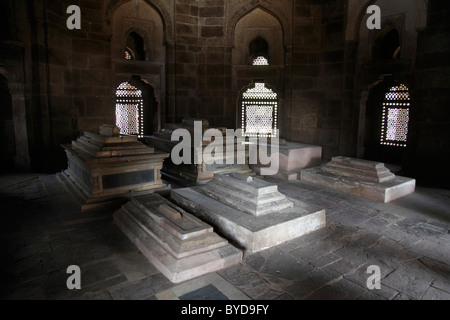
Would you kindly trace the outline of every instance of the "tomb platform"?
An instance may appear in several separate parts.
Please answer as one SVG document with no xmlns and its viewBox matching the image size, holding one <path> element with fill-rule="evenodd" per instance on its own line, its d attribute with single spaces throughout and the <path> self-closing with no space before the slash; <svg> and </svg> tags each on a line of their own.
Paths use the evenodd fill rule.
<svg viewBox="0 0 450 320">
<path fill-rule="evenodd" d="M 82 211 L 101 206 L 123 202 L 133 196 L 144 195 L 157 190 L 167 192 L 171 187 L 162 182 L 160 172 L 164 160 L 170 155 L 162 152 L 157 152 L 152 148 L 138 141 L 136 136 L 119 136 L 118 131 L 108 125 L 102 125 L 98 132 L 85 132 L 82 136 L 68 144 L 63 145 L 68 161 L 68 168 L 57 175 L 62 183 L 80 204 Z"/>
<path fill-rule="evenodd" d="M 212 225 L 215 229 L 232 243 L 239 247 L 252 252 L 257 252 L 280 244 L 284 242 L 304 235 L 318 229 L 325 227 L 326 223 L 326 214 L 324 209 L 287 197 L 278 191 L 278 186 L 253 177 L 237 173 L 215 175 L 214 179 L 204 185 L 188 188 L 171 190 L 171 199 L 181 207 L 191 212 L 199 218 Z"/>
<path fill-rule="evenodd" d="M 196 119 L 184 119 L 181 124 L 175 124 L 167 123 L 163 129 L 151 136 L 143 137 L 146 144 L 164 152 L 171 154 L 173 148 L 181 142 L 177 141 L 171 141 L 171 137 L 173 132 L 178 129 L 187 129 L 191 134 L 191 151 L 192 159 L 191 164 L 183 164 L 177 165 L 173 163 L 170 157 L 165 160 L 161 172 L 165 180 L 172 181 L 182 186 L 193 186 L 199 184 L 204 184 L 213 178 L 216 173 L 223 173 L 236 172 L 246 174 L 254 174 L 248 165 L 248 150 L 242 150 L 238 149 L 236 143 L 232 144 L 227 144 L 225 138 L 226 128 L 221 128 L 210 127 L 208 120 Z M 216 129 L 222 132 L 224 142 L 221 154 L 216 153 L 214 158 L 223 158 L 222 164 L 214 163 L 210 164 L 205 162 L 203 156 L 204 150 L 212 143 L 209 141 L 201 141 L 201 145 L 194 146 L 194 121 L 201 121 L 203 130 L 202 134 L 209 129 Z M 239 163 L 238 159 L 245 158 L 245 163 Z M 233 152 L 227 153 L 227 148 L 232 148 Z M 193 159 L 199 159 L 203 159 L 196 164 Z"/>
<path fill-rule="evenodd" d="M 274 176 L 287 180 L 296 180 L 300 178 L 300 171 L 306 168 L 320 166 L 322 159 L 322 147 L 313 145 L 290 142 L 284 142 L 280 140 L 279 151 L 278 153 L 279 167 L 278 173 Z M 256 174 L 260 174 L 261 170 L 264 166 L 258 159 L 258 164 L 250 166 Z M 271 149 L 270 144 L 265 144 L 270 152 Z"/>
<path fill-rule="evenodd" d="M 113 216 L 114 222 L 121 230 L 137 247 L 150 262 L 166 277 L 173 283 L 178 283 L 184 281 L 240 263 L 242 256 L 242 251 L 230 245 L 228 241 L 213 232 L 213 228 L 187 212 L 178 207 L 158 194 L 153 194 L 145 196 L 136 197 L 122 206 Z"/>
<path fill-rule="evenodd" d="M 416 180 L 405 177 L 397 176 L 390 171 L 383 163 L 340 156 L 332 158 L 333 159 L 322 167 L 309 168 L 301 171 L 301 180 L 314 184 L 364 198 L 385 203 L 392 201 L 412 193 L 415 191 Z"/>
</svg>

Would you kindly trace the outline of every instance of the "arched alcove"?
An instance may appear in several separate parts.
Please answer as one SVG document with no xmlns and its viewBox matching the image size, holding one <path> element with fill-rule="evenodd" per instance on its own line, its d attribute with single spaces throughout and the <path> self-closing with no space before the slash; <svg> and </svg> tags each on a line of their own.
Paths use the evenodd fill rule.
<svg viewBox="0 0 450 320">
<path fill-rule="evenodd" d="M 266 58 L 270 57 L 271 65 L 284 65 L 284 34 L 282 26 L 277 18 L 272 14 L 261 8 L 257 7 L 243 16 L 236 24 L 234 32 L 233 65 L 248 65 L 251 54 L 250 50 L 260 51 L 265 50 Z"/>
<path fill-rule="evenodd" d="M 261 36 L 257 36 L 256 38 L 251 41 L 249 45 L 249 49 L 248 64 L 251 65 L 269 65 L 270 63 L 269 50 L 269 45 L 267 41 L 262 37 Z"/>
<path fill-rule="evenodd" d="M 356 58 L 353 63 L 355 64 L 355 106 L 359 109 L 358 138 L 357 153 L 358 157 L 398 164 L 404 163 L 410 148 L 402 148 L 386 145 L 380 145 L 381 136 L 382 110 L 386 92 L 402 83 L 411 89 L 407 83 L 411 83 L 414 76 L 414 68 L 416 64 L 418 32 L 426 26 L 427 8 L 427 1 L 417 0 L 400 0 L 396 1 L 382 0 L 349 0 L 347 30 L 346 34 L 349 47 L 354 48 Z M 369 5 L 378 5 L 381 10 L 381 29 L 368 30 L 366 22 L 369 16 L 366 11 Z"/>
<path fill-rule="evenodd" d="M 145 45 L 144 40 L 137 32 L 133 31 L 127 37 L 125 52 L 125 59 L 130 60 L 148 60 L 148 48 L 145 48 Z"/>
<path fill-rule="evenodd" d="M 386 76 L 375 83 L 362 95 L 361 108 L 364 112 L 360 116 L 360 139 L 361 143 L 359 151 L 359 156 L 369 160 L 378 161 L 396 165 L 400 168 L 405 164 L 410 126 L 411 113 L 414 107 L 411 101 L 411 93 L 409 87 L 402 81 L 396 81 L 390 76 Z"/>
<path fill-rule="evenodd" d="M 373 61 L 382 62 L 389 62 L 398 59 L 400 54 L 401 49 L 401 45 L 400 34 L 393 26 L 387 26 L 381 30 L 376 39 L 373 49 Z"/>
<path fill-rule="evenodd" d="M 241 127 L 241 121 L 242 109 L 241 100 L 242 88 L 249 83 L 254 83 L 254 79 L 263 79 L 266 85 L 270 83 L 277 88 L 277 113 L 282 109 L 284 81 L 283 74 L 285 63 L 284 29 L 277 16 L 263 7 L 258 6 L 242 14 L 240 18 L 235 25 L 233 40 L 234 45 L 232 51 L 232 76 L 233 100 L 237 101 L 236 110 L 236 127 Z M 278 128 L 282 127 L 282 124 L 277 123 Z"/>
<path fill-rule="evenodd" d="M 133 78 L 139 78 L 138 85 L 150 88 L 149 95 L 153 113 L 151 130 L 159 130 L 163 121 L 166 102 L 166 41 L 165 37 L 166 29 L 165 13 L 159 10 L 160 6 L 155 2 L 140 1 L 137 6 L 135 1 L 119 2 L 112 6 L 108 14 L 111 18 L 112 37 L 111 44 L 112 67 L 115 78 L 115 87 L 111 88 L 113 95 L 120 84 Z M 144 135 L 154 133 L 147 130 Z M 141 89 L 145 95 L 145 90 Z"/>
</svg>

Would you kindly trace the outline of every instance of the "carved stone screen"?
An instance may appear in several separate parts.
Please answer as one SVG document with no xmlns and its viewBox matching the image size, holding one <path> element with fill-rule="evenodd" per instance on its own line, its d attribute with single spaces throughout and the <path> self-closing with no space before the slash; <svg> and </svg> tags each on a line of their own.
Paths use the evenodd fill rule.
<svg viewBox="0 0 450 320">
<path fill-rule="evenodd" d="M 131 85 L 127 82 L 123 82 L 117 89 L 116 94 L 116 124 L 120 129 L 120 134 L 129 135 L 136 135 L 139 137 L 143 137 L 143 104 L 142 91 Z"/>
<path fill-rule="evenodd" d="M 263 82 L 256 82 L 253 88 L 249 88 L 242 96 L 242 128 L 245 136 L 250 137 L 276 137 L 277 133 L 277 124 L 278 104 L 277 93 L 273 92 L 270 88 L 267 88 Z"/>
<path fill-rule="evenodd" d="M 410 96 L 408 88 L 403 84 L 393 87 L 386 93 L 384 102 L 383 103 L 383 109 L 381 129 L 381 144 L 383 145 L 401 147 L 407 147 L 407 141 L 410 110 Z"/>
<path fill-rule="evenodd" d="M 259 56 L 253 60 L 252 63 L 253 66 L 268 66 L 269 64 L 269 63 L 268 59 L 263 56 Z"/>
</svg>

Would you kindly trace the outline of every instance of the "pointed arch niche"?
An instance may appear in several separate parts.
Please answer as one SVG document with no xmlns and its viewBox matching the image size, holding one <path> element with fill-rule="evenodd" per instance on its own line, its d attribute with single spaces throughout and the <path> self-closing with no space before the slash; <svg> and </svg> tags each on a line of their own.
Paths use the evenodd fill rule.
<svg viewBox="0 0 450 320">
<path fill-rule="evenodd" d="M 382 0 L 349 0 L 348 11 L 348 17 L 352 17 L 346 27 L 346 35 L 348 55 L 357 58 L 352 60 L 354 71 L 353 89 L 356 93 L 354 97 L 354 106 L 359 112 L 357 135 L 357 157 L 397 164 L 407 164 L 408 152 L 411 145 L 410 140 L 406 148 L 390 144 L 400 144 L 396 141 L 387 141 L 385 145 L 380 145 L 380 127 L 383 115 L 382 108 L 385 97 L 391 88 L 404 84 L 409 90 L 413 90 L 414 67 L 417 55 L 417 46 L 418 32 L 426 27 L 428 0 L 400 0 L 396 1 Z M 366 23 L 368 16 L 366 12 L 368 6 L 373 4 L 381 7 L 381 30 L 368 30 Z M 410 133 L 415 130 L 411 125 L 408 129 Z M 396 111 L 392 109 L 391 120 L 394 115 Z M 410 111 L 414 112 L 414 101 Z M 402 100 L 395 103 L 404 103 Z"/>
<path fill-rule="evenodd" d="M 284 57 L 283 30 L 279 21 L 274 15 L 259 7 L 257 7 L 242 17 L 236 24 L 234 35 L 233 60 L 233 65 L 249 65 L 251 60 L 258 50 L 263 51 L 258 54 L 262 56 L 267 55 L 266 59 L 270 57 L 270 65 L 284 65 Z M 259 49 L 257 44 L 262 44 Z"/>
<path fill-rule="evenodd" d="M 161 128 L 164 115 L 166 100 L 165 91 L 166 93 L 166 24 L 161 13 L 158 8 L 146 1 L 130 1 L 112 8 L 111 19 L 112 43 L 111 47 L 112 65 L 115 86 L 111 88 L 115 96 L 119 85 L 124 83 L 132 78 L 139 79 L 150 87 L 153 94 L 152 100 L 156 102 L 151 104 L 157 108 L 151 113 L 154 119 L 150 119 L 146 117 L 145 121 L 152 126 L 146 125 L 145 128 L 151 128 L 156 131 Z M 154 133 L 152 132 L 145 132 L 144 135 Z"/>
<path fill-rule="evenodd" d="M 403 82 L 396 81 L 390 77 L 384 77 L 383 79 L 371 86 L 366 97 L 364 97 L 365 109 L 364 118 L 362 121 L 364 124 L 364 147 L 362 156 L 366 159 L 370 160 L 383 162 L 402 166 L 404 163 L 408 145 L 410 118 L 414 108 L 409 87 Z"/>
<path fill-rule="evenodd" d="M 285 67 L 285 57 L 284 34 L 283 28 L 277 16 L 264 8 L 257 6 L 241 16 L 235 25 L 233 38 L 232 61 L 232 81 L 233 95 L 236 102 L 236 128 L 242 127 L 242 86 L 252 83 L 254 88 L 255 79 L 259 79 L 257 83 L 270 84 L 277 88 L 277 112 L 282 106 L 283 71 Z"/>
</svg>

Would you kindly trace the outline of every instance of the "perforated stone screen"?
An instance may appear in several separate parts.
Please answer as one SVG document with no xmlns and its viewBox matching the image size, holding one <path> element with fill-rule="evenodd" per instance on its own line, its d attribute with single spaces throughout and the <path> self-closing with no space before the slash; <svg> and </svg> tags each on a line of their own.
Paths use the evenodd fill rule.
<svg viewBox="0 0 450 320">
<path fill-rule="evenodd" d="M 243 130 L 245 136 L 252 137 L 276 137 L 277 133 L 278 98 L 277 93 L 273 92 L 270 88 L 267 88 L 263 82 L 255 83 L 254 88 L 249 88 L 242 96 L 242 116 L 241 123 Z"/>
<path fill-rule="evenodd" d="M 263 56 L 259 56 L 254 59 L 253 58 L 252 65 L 255 66 L 268 66 L 269 64 L 269 63 L 268 59 Z"/>
<path fill-rule="evenodd" d="M 403 84 L 393 87 L 385 95 L 385 99 L 383 105 L 381 131 L 381 138 L 380 143 L 383 145 L 399 147 L 406 147 L 407 145 L 408 129 L 410 113 L 410 96 L 409 89 Z"/>
<path fill-rule="evenodd" d="M 136 135 L 143 138 L 143 126 L 144 122 L 143 115 L 143 106 L 142 91 L 131 85 L 127 82 L 120 84 L 116 91 L 116 107 L 115 111 L 116 115 L 116 124 L 120 129 L 120 134 L 131 135 Z"/>
</svg>

